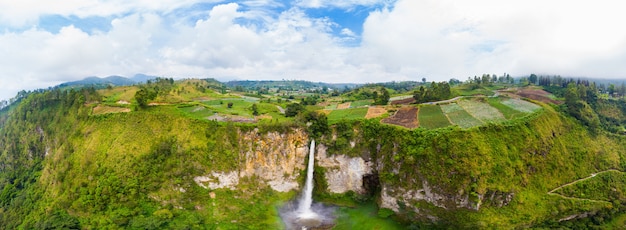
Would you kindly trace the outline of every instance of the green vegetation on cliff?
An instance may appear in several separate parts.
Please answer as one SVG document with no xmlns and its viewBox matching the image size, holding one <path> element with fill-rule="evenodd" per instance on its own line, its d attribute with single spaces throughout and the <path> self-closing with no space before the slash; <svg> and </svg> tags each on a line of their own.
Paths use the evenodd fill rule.
<svg viewBox="0 0 626 230">
<path fill-rule="evenodd" d="M 242 177 L 232 190 L 227 188 L 207 189 L 194 182 L 195 177 L 212 172 L 233 172 L 245 167 L 245 153 L 258 144 L 258 136 L 272 131 L 278 135 L 303 130 L 327 149 L 329 155 L 359 157 L 370 163 L 376 176 L 367 182 L 367 193 L 329 194 L 325 188 L 329 185 L 321 179 L 325 170 L 318 166 L 316 197 L 329 201 L 350 205 L 371 201 L 398 209 L 395 215 L 387 209 L 380 209 L 378 216 L 396 218 L 418 227 L 481 228 L 551 227 L 561 225 L 580 226 L 606 223 L 626 206 L 623 174 L 616 172 L 600 174 L 591 179 L 565 186 L 553 193 L 554 189 L 602 171 L 610 170 L 625 171 L 626 142 L 619 132 L 625 114 L 620 101 L 590 101 L 587 91 L 571 88 L 565 104 L 561 106 L 512 99 L 490 98 L 453 107 L 423 106 L 420 112 L 437 118 L 438 122 L 424 128 L 409 129 L 381 123 L 376 119 L 364 119 L 367 108 L 333 110 L 328 116 L 301 105 L 274 97 L 250 98 L 228 93 L 222 88 L 198 79 L 179 82 L 162 81 L 143 87 L 147 91 L 163 92 L 140 103 L 136 97 L 141 87 L 131 86 L 109 89 L 51 90 L 28 94 L 20 103 L 4 109 L 0 115 L 0 221 L 6 229 L 82 228 L 173 229 L 281 229 L 277 206 L 295 196 L 296 192 L 277 192 L 256 176 Z M 447 115 L 454 123 L 470 114 L 453 114 L 458 108 L 479 112 L 487 104 L 505 118 L 478 126 L 448 126 Z M 293 119 L 284 116 L 280 111 L 288 105 L 299 105 Z M 524 114 L 505 103 L 527 103 Z M 241 117 L 255 120 L 254 124 L 231 122 Z M 116 113 L 98 112 L 101 107 L 120 108 Z M 223 122 L 206 119 L 216 114 L 227 119 Z M 582 213 L 591 218 L 592 222 L 576 221 Z M 248 143 L 244 143 L 244 135 L 253 135 Z M 358 211 L 343 210 L 351 216 Z M 299 148 L 307 143 L 293 143 Z M 490 122 L 487 115 L 480 117 Z"/>
</svg>

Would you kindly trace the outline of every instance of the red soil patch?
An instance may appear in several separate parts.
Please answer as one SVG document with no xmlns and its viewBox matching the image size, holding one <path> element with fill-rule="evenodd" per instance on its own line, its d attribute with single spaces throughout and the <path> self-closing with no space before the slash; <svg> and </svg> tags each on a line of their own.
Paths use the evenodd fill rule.
<svg viewBox="0 0 626 230">
<path fill-rule="evenodd" d="M 393 116 L 383 119 L 381 122 L 391 124 L 402 126 L 408 128 L 417 128 L 419 125 L 417 117 L 418 109 L 417 107 L 411 106 L 409 107 L 403 107 L 398 110 Z"/>
<path fill-rule="evenodd" d="M 400 100 L 396 100 L 391 102 L 391 105 L 408 104 L 414 103 L 415 101 L 415 99 L 411 97 L 411 98 L 402 99 Z"/>
</svg>

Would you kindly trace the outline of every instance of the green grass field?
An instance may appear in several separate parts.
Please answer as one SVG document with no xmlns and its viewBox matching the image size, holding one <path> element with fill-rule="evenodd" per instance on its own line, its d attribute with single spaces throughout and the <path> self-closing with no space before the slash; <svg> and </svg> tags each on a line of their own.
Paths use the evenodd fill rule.
<svg viewBox="0 0 626 230">
<path fill-rule="evenodd" d="M 210 116 L 214 115 L 215 112 L 200 105 L 195 105 L 197 106 L 179 107 L 179 108 L 183 113 L 197 119 L 205 119 Z"/>
<path fill-rule="evenodd" d="M 431 105 L 421 106 L 418 114 L 418 118 L 420 127 L 423 127 L 427 129 L 434 129 L 449 126 L 451 125 L 449 121 L 442 111 L 439 106 Z"/>
<path fill-rule="evenodd" d="M 243 99 L 224 99 L 220 100 L 205 101 L 201 103 L 208 106 L 212 110 L 219 113 L 223 114 L 236 115 L 240 116 L 249 117 L 249 118 L 253 117 L 251 107 L 253 103 Z M 232 102 L 233 104 L 231 108 L 228 108 L 228 103 Z"/>
<path fill-rule="evenodd" d="M 329 124 L 334 124 L 342 120 L 346 120 L 359 119 L 364 118 L 367 113 L 368 108 L 353 108 L 355 109 L 351 109 L 333 110 L 328 116 L 328 120 Z"/>
<path fill-rule="evenodd" d="M 103 99 L 105 103 L 115 103 L 120 100 L 131 102 L 133 101 L 135 93 L 139 90 L 139 88 L 135 86 L 120 86 L 122 87 L 117 87 L 110 89 L 104 89 L 98 90 L 99 93 L 104 96 Z"/>
<path fill-rule="evenodd" d="M 491 96 L 495 93 L 491 90 L 483 87 L 475 88 L 477 89 L 472 89 L 470 85 L 459 85 L 461 86 L 453 87 L 452 89 L 453 93 L 460 96 L 467 96 L 482 95 Z"/>
<path fill-rule="evenodd" d="M 468 128 L 481 125 L 484 123 L 477 119 L 472 116 L 460 106 L 455 103 L 444 105 L 440 106 L 442 110 L 448 117 L 453 124 L 457 125 L 462 128 Z"/>
<path fill-rule="evenodd" d="M 505 117 L 496 108 L 492 107 L 488 104 L 474 100 L 460 100 L 456 103 L 466 111 L 474 117 L 484 122 L 496 121 L 504 121 Z"/>
<path fill-rule="evenodd" d="M 335 110 L 337 108 L 337 104 L 331 104 L 327 106 L 323 109 L 330 110 Z"/>
<path fill-rule="evenodd" d="M 350 108 L 357 108 L 359 107 L 368 106 L 372 104 L 372 101 L 370 100 L 361 100 L 352 102 L 351 101 Z"/>
</svg>

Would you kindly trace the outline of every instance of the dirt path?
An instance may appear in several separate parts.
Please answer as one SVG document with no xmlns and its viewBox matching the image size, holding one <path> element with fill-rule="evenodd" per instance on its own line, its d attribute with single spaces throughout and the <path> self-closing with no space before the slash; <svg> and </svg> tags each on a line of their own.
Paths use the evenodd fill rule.
<svg viewBox="0 0 626 230">
<path fill-rule="evenodd" d="M 277 105 L 277 107 L 280 113 L 285 114 L 285 109 L 280 106 Z"/>
<path fill-rule="evenodd" d="M 593 178 L 598 175 L 604 173 L 611 172 L 617 172 L 624 173 L 624 172 L 614 169 L 607 169 L 609 170 L 599 171 L 601 172 L 592 173 L 590 176 L 576 180 L 566 184 L 564 184 L 548 192 L 547 194 L 560 196 L 561 197 L 565 199 L 583 200 L 588 201 L 600 202 L 611 203 L 611 202 L 599 200 L 595 200 L 583 198 L 569 197 L 556 193 L 555 192 L 555 191 L 567 186 Z"/>
</svg>

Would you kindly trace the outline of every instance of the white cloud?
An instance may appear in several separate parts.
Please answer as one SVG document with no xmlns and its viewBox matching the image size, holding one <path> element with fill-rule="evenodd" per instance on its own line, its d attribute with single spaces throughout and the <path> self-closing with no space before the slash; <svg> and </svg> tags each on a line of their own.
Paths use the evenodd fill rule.
<svg viewBox="0 0 626 230">
<path fill-rule="evenodd" d="M 128 76 L 139 73 L 176 77 L 207 77 L 253 79 L 298 79 L 333 82 L 375 82 L 397 80 L 446 80 L 452 77 L 461 79 L 484 73 L 510 73 L 514 75 L 541 73 L 579 76 L 624 77 L 626 70 L 626 32 L 620 24 L 626 20 L 619 4 L 612 1 L 535 1 L 506 2 L 491 0 L 461 1 L 446 0 L 352 1 L 299 1 L 296 7 L 280 12 L 271 11 L 273 7 L 284 7 L 279 2 L 268 0 L 255 0 L 218 5 L 205 12 L 194 11 L 194 18 L 202 18 L 190 24 L 187 18 L 176 18 L 163 12 L 177 11 L 201 1 L 115 1 L 101 2 L 95 0 L 67 1 L 61 4 L 28 0 L 17 2 L 0 0 L 0 24 L 24 25 L 25 31 L 0 33 L 0 72 L 0 98 L 8 98 L 21 89 L 43 88 L 63 82 L 94 75 L 103 76 L 115 74 Z M 301 7 L 337 7 L 348 9 L 356 5 L 384 5 L 390 3 L 394 5 L 371 12 L 363 26 L 360 43 L 346 44 L 346 39 L 358 37 L 350 30 L 344 27 L 337 36 L 332 34 L 337 25 L 330 17 L 311 18 Z M 104 15 L 113 17 L 110 30 L 89 33 L 69 24 L 53 34 L 31 23 L 44 14 L 87 16 Z M 272 3 L 269 8 L 261 3 Z"/>
<path fill-rule="evenodd" d="M 611 60 L 623 58 L 626 45 L 626 31 L 621 29 L 621 22 L 626 20 L 626 15 L 618 13 L 620 8 L 615 1 L 587 2 L 555 1 L 534 1 L 508 2 L 484 0 L 480 1 L 412 1 L 398 1 L 392 10 L 382 10 L 371 14 L 364 26 L 363 39 L 363 49 L 371 55 L 361 55 L 365 60 L 385 67 L 388 72 L 409 75 L 424 74 L 441 80 L 452 77 L 464 78 L 475 74 L 508 72 L 520 75 L 532 72 L 580 76 L 584 75 L 593 76 L 596 71 L 589 71 L 589 63 L 596 63 L 601 60 Z M 624 77 L 625 67 L 614 67 L 620 71 L 603 71 L 602 77 Z"/>
<path fill-rule="evenodd" d="M 394 0 L 299 0 L 294 3 L 298 6 L 306 8 L 324 8 L 328 7 L 345 8 L 351 8 L 357 6 L 365 6 L 384 5 L 388 5 L 396 1 Z"/>
<path fill-rule="evenodd" d="M 51 1 L 27 0 L 13 1 L 15 0 L 0 0 L 0 25 L 7 25 L 15 27 L 19 27 L 34 23 L 43 15 L 58 15 L 67 16 L 74 15 L 82 18 L 92 16 L 105 16 L 120 15 L 130 13 L 167 12 L 177 9 L 190 6 L 197 3 L 212 3 L 221 2 L 224 0 L 161 0 L 157 1 L 147 0 L 135 0 L 131 1 L 121 0 L 77 0 Z"/>
</svg>

